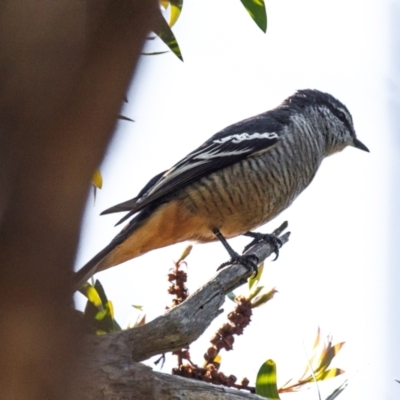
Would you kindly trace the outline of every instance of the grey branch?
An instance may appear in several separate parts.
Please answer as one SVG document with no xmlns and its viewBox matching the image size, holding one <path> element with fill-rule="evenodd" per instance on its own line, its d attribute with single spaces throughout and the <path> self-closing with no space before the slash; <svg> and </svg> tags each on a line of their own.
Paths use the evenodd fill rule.
<svg viewBox="0 0 400 400">
<path fill-rule="evenodd" d="M 142 364 L 127 362 L 125 360 L 115 363 L 111 363 L 101 369 L 102 375 L 99 380 L 99 374 L 85 375 L 85 392 L 81 399 L 90 400 L 110 399 L 115 400 L 177 400 L 181 399 L 190 400 L 241 400 L 245 399 L 254 400 L 268 400 L 266 398 L 234 389 L 210 384 L 205 382 L 188 379 L 177 376 L 152 371 L 152 369 Z"/>
<path fill-rule="evenodd" d="M 88 336 L 88 343 L 90 358 L 85 361 L 86 367 L 90 369 L 95 376 L 93 380 L 99 386 L 99 382 L 104 381 L 105 387 L 122 385 L 124 389 L 126 384 L 132 389 L 131 393 L 138 393 L 132 385 L 138 385 L 132 382 L 138 380 L 141 373 L 133 374 L 128 381 L 121 382 L 122 375 L 116 371 L 127 371 L 134 366 L 136 362 L 146 360 L 152 356 L 180 349 L 196 340 L 222 311 L 221 307 L 224 303 L 226 294 L 230 292 L 245 282 L 251 276 L 253 272 L 241 264 L 232 264 L 219 271 L 211 280 L 193 294 L 183 303 L 143 326 L 102 336 Z M 274 249 L 270 244 L 262 242 L 253 246 L 245 254 L 255 254 L 261 262 L 273 253 Z M 257 398 L 255 397 L 244 397 L 245 393 L 234 391 L 235 396 L 228 398 L 226 390 L 219 388 L 220 394 L 214 393 L 212 397 L 200 397 L 207 399 L 216 399 Z M 286 222 L 273 232 L 281 239 L 283 245 L 288 241 L 290 233 L 281 234 L 288 227 Z M 153 380 L 159 383 L 168 380 L 163 374 L 154 374 Z M 198 382 L 187 384 L 191 386 L 196 385 L 196 392 L 198 387 Z M 151 400 L 154 397 L 142 397 Z M 85 382 L 92 381 L 86 377 Z M 175 398 L 171 395 L 165 398 Z M 171 377 L 171 379 L 178 379 L 178 377 Z M 135 394 L 135 399 L 140 398 Z M 178 386 L 182 387 L 181 382 Z M 150 386 L 154 386 L 154 382 Z"/>
</svg>

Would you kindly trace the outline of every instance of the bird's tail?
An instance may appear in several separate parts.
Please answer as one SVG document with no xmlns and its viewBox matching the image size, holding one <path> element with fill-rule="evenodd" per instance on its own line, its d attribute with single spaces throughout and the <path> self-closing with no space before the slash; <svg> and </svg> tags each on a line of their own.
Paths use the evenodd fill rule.
<svg viewBox="0 0 400 400">
<path fill-rule="evenodd" d="M 132 210 L 136 206 L 137 202 L 137 197 L 134 198 L 129 200 L 118 204 L 103 211 L 100 215 L 104 215 L 113 213 L 124 212 L 128 212 Z"/>
<path fill-rule="evenodd" d="M 75 290 L 79 290 L 87 280 L 97 272 L 118 264 L 124 261 L 124 259 L 119 260 L 113 262 L 109 256 L 112 258 L 113 255 L 120 245 L 127 241 L 128 238 L 132 236 L 134 232 L 146 222 L 153 210 L 150 206 L 148 209 L 144 210 L 134 217 L 114 238 L 111 242 L 91 259 L 79 270 L 75 273 Z M 140 254 L 134 255 L 135 246 L 130 243 L 131 250 L 129 259 L 139 255 Z"/>
<path fill-rule="evenodd" d="M 102 260 L 103 260 L 114 250 L 115 246 L 112 241 L 111 243 L 104 248 L 91 259 L 79 270 L 75 274 L 75 290 L 79 290 L 90 277 L 93 276 Z"/>
<path fill-rule="evenodd" d="M 160 204 L 152 204 L 147 206 L 136 215 L 106 247 L 97 254 L 85 265 L 76 273 L 76 286 L 77 290 L 95 273 L 112 267 L 156 249 L 187 240 L 205 241 L 216 240 L 210 229 L 210 221 L 201 215 L 194 215 L 189 211 L 182 207 L 181 203 L 176 200 L 171 200 L 166 203 Z"/>
</svg>

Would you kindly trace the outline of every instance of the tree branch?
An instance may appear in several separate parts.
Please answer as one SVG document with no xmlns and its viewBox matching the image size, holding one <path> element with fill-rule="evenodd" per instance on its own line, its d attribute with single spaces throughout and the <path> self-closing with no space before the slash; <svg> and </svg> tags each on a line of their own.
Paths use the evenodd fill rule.
<svg viewBox="0 0 400 400">
<path fill-rule="evenodd" d="M 86 367 L 91 371 L 92 379 L 85 378 L 86 381 L 95 381 L 97 386 L 110 389 L 110 385 L 122 384 L 124 388 L 128 385 L 136 396 L 138 384 L 132 376 L 126 382 L 125 371 L 138 362 L 156 355 L 179 349 L 195 341 L 221 312 L 221 308 L 227 294 L 242 284 L 254 273 L 241 264 L 233 264 L 221 270 L 207 283 L 199 289 L 180 305 L 173 308 L 164 315 L 157 318 L 143 326 L 102 336 L 87 336 L 90 357 L 85 360 Z M 274 252 L 274 248 L 268 243 L 258 243 L 245 253 L 256 255 L 261 262 Z M 288 240 L 290 233 L 288 232 L 279 237 L 284 245 Z M 286 222 L 274 232 L 279 236 L 287 226 Z M 91 398 L 90 388 L 84 387 L 85 398 Z M 110 376 L 110 368 L 114 371 Z M 159 399 L 168 397 L 153 397 Z M 219 397 L 210 397 L 211 400 Z"/>
<path fill-rule="evenodd" d="M 149 367 L 142 364 L 120 360 L 118 363 L 111 363 L 105 366 L 102 370 L 102 379 L 100 382 L 98 374 L 90 375 L 85 375 L 86 382 L 85 391 L 81 399 L 90 400 L 100 400 L 104 399 L 121 400 L 176 400 L 180 399 L 191 400 L 241 400 L 245 399 L 252 400 L 269 400 L 263 397 L 223 386 L 213 385 L 205 382 L 192 380 L 173 375 L 155 372 Z"/>
</svg>

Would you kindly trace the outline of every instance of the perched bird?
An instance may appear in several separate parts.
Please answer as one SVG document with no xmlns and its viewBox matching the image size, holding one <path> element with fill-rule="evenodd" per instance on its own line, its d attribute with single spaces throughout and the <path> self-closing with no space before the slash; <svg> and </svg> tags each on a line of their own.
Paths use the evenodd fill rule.
<svg viewBox="0 0 400 400">
<path fill-rule="evenodd" d="M 119 223 L 133 217 L 120 233 L 102 250 L 77 272 L 76 287 L 80 288 L 85 281 L 96 272 L 109 268 L 158 248 L 188 240 L 204 243 L 219 239 L 226 244 L 225 238 L 231 238 L 248 232 L 271 220 L 290 205 L 293 201 L 311 182 L 324 158 L 350 146 L 366 151 L 370 151 L 356 137 L 351 115 L 346 107 L 331 95 L 320 91 L 307 89 L 298 91 L 274 109 L 229 126 L 216 134 L 168 170 L 153 177 L 135 198 L 106 210 L 102 214 L 124 211 L 128 212 Z"/>
</svg>

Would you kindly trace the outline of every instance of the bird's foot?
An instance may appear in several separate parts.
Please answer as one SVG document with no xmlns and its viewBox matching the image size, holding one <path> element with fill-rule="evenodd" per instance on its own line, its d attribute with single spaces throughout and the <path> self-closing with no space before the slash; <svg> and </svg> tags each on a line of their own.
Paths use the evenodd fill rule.
<svg viewBox="0 0 400 400">
<path fill-rule="evenodd" d="M 256 276 L 258 272 L 258 268 L 259 260 L 257 256 L 252 254 L 244 255 L 240 255 L 236 253 L 231 257 L 231 259 L 230 260 L 221 264 L 217 269 L 217 271 L 224 268 L 229 265 L 234 264 L 240 264 L 244 266 L 249 270 L 255 273 L 255 277 Z"/>
<path fill-rule="evenodd" d="M 224 237 L 218 229 L 214 229 L 213 232 L 217 238 L 223 245 L 231 257 L 230 261 L 224 263 L 219 266 L 217 270 L 219 270 L 229 265 L 234 264 L 240 264 L 245 266 L 248 270 L 253 271 L 257 276 L 259 260 L 257 256 L 252 254 L 240 255 L 236 252 L 233 249 L 228 243 Z"/>
<path fill-rule="evenodd" d="M 276 235 L 272 234 L 265 234 L 254 232 L 247 232 L 243 234 L 246 236 L 252 237 L 253 239 L 249 244 L 245 246 L 244 251 L 245 252 L 246 251 L 254 245 L 261 242 L 265 242 L 270 244 L 273 248 L 273 251 L 276 255 L 273 261 L 274 261 L 278 258 L 279 254 L 279 249 L 282 245 L 282 242 Z"/>
</svg>

